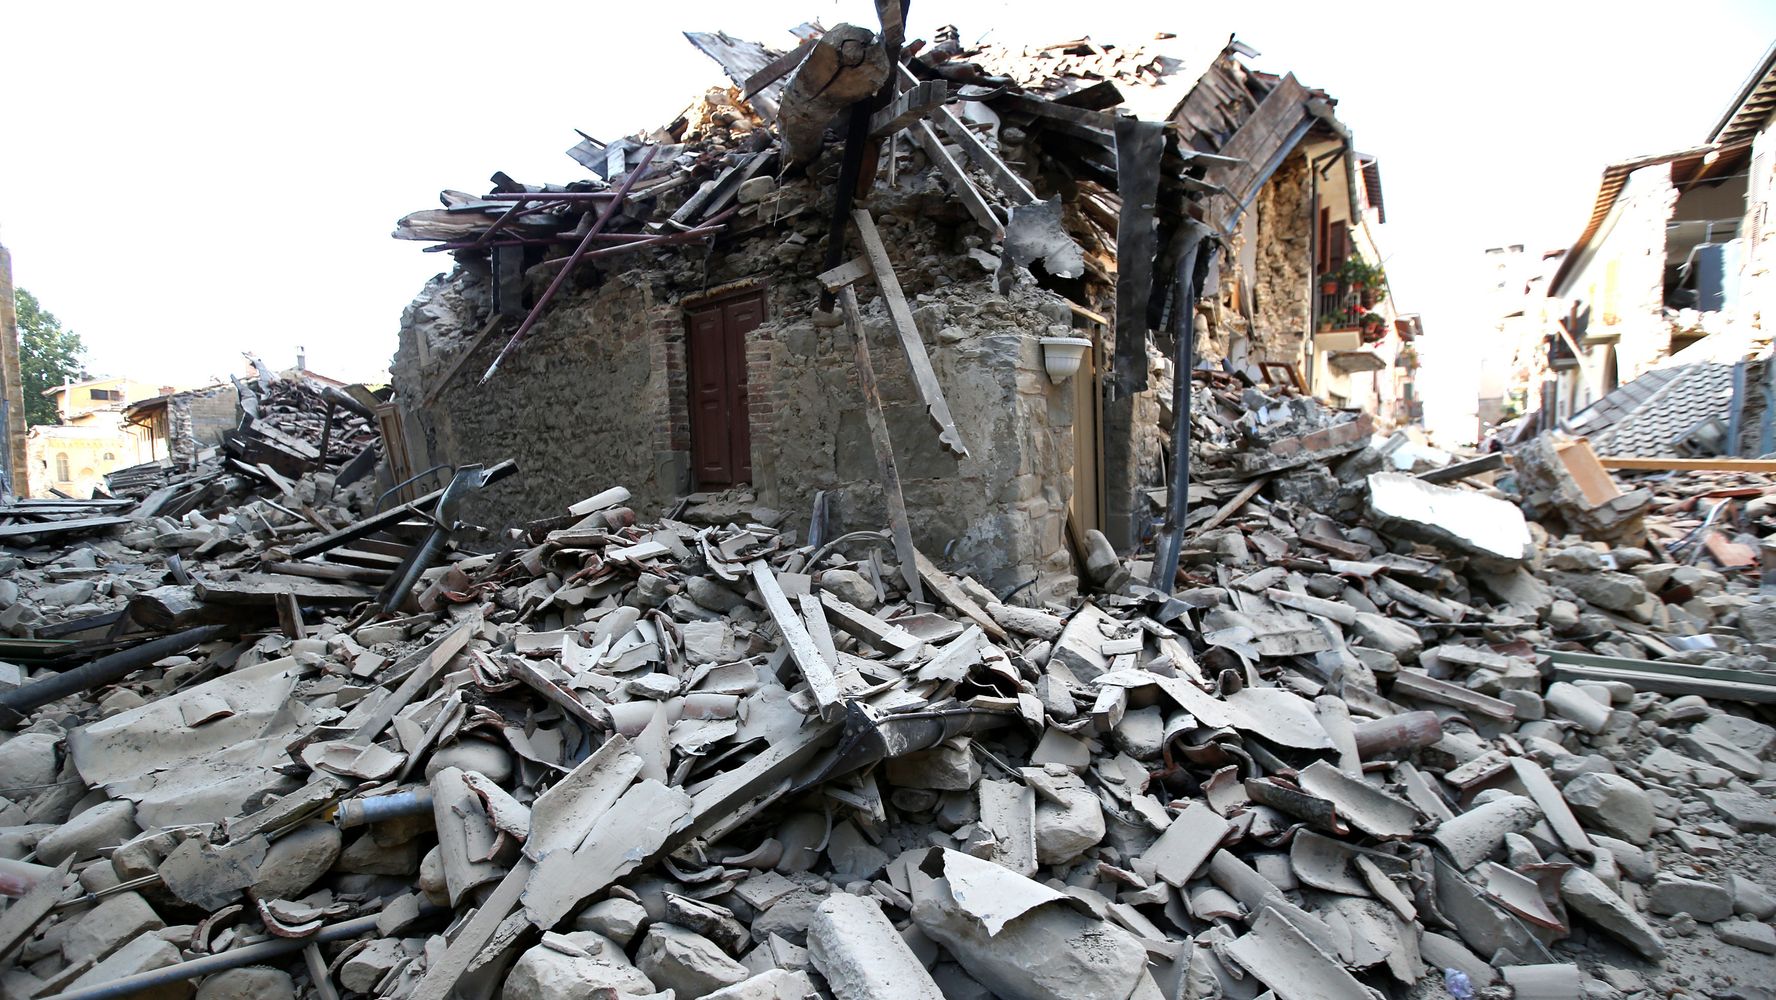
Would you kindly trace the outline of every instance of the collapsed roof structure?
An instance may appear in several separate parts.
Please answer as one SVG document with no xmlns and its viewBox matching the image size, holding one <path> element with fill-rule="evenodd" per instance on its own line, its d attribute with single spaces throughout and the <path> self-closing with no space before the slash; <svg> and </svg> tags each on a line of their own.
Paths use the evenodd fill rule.
<svg viewBox="0 0 1776 1000">
<path fill-rule="evenodd" d="M 799 46 L 785 53 L 716 32 L 686 35 L 731 78 L 662 129 L 604 143 L 586 137 L 568 151 L 591 175 L 565 185 L 532 185 L 498 173 L 488 195 L 444 191 L 444 207 L 407 215 L 395 232 L 456 255 L 456 269 L 430 284 L 407 312 L 392 369 L 409 473 L 502 457 L 567 474 L 477 498 L 471 514 L 493 524 L 603 482 L 626 482 L 644 509 L 665 509 L 686 495 L 746 487 L 760 507 L 802 525 L 820 504 L 838 529 L 879 523 L 901 504 L 910 538 L 1003 589 L 1035 580 L 1043 594 L 1068 586 L 1092 530 L 1126 554 L 1153 537 L 1187 474 L 1182 432 L 1192 368 L 1223 367 L 1254 383 L 1318 384 L 1336 400 L 1395 369 L 1356 336 L 1335 351 L 1315 341 L 1316 259 L 1352 245 L 1345 233 L 1380 201 L 1378 169 L 1365 172 L 1326 94 L 1245 65 L 1251 50 L 1234 40 L 1191 62 L 1170 53 L 1171 38 L 1125 47 L 1081 39 L 1040 48 L 962 47 L 953 28 L 904 46 L 891 22 L 882 31 L 804 26 Z M 1379 323 L 1377 337 L 1397 346 L 1417 327 Z M 850 343 L 861 336 L 875 361 L 860 366 Z"/>
</svg>

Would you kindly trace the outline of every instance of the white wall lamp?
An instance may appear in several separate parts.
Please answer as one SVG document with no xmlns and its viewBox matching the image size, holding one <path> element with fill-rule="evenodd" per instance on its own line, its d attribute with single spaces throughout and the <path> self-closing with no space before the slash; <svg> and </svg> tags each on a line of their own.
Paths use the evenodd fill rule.
<svg viewBox="0 0 1776 1000">
<path fill-rule="evenodd" d="M 1077 337 L 1043 337 L 1040 341 L 1043 350 L 1045 367 L 1052 383 L 1060 384 L 1075 374 L 1080 367 L 1084 352 L 1093 346 L 1092 339 Z"/>
</svg>

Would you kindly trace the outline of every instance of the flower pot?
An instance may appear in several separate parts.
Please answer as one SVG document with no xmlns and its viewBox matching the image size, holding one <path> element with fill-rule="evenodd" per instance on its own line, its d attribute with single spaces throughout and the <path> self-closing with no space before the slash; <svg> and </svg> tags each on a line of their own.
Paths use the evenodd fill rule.
<svg viewBox="0 0 1776 1000">
<path fill-rule="evenodd" d="M 1073 376 L 1079 369 L 1084 352 L 1092 346 L 1093 341 L 1087 338 L 1071 337 L 1043 337 L 1040 341 L 1043 351 L 1045 368 L 1052 382 L 1058 384 Z"/>
<path fill-rule="evenodd" d="M 1322 281 L 1321 288 L 1322 295 L 1336 295 L 1339 289 L 1339 283 L 1335 280 Z"/>
<path fill-rule="evenodd" d="M 1365 287 L 1360 291 L 1359 300 L 1363 308 L 1371 308 L 1376 304 L 1377 298 L 1377 292 L 1372 287 Z"/>
</svg>

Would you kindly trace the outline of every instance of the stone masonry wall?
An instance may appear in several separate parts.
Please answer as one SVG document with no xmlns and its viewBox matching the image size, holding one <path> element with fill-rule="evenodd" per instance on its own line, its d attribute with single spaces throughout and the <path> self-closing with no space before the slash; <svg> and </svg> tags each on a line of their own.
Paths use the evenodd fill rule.
<svg viewBox="0 0 1776 1000">
<path fill-rule="evenodd" d="M 805 529 L 815 491 L 829 489 L 838 531 L 885 528 L 886 514 L 848 333 L 813 323 L 824 215 L 809 212 L 804 219 L 763 231 L 718 254 L 695 247 L 604 278 L 598 287 L 564 294 L 486 387 L 476 381 L 512 327 L 487 339 L 428 411 L 412 416 L 433 462 L 517 460 L 520 474 L 474 498 L 466 519 L 494 528 L 554 513 L 576 500 L 618 483 L 631 489 L 638 513 L 649 518 L 691 488 L 684 349 L 686 306 L 740 287 L 763 287 L 768 318 L 746 343 L 755 490 L 761 504 L 786 513 L 788 526 Z M 960 462 L 943 451 L 916 395 L 903 351 L 871 281 L 857 286 L 915 540 L 928 555 L 966 570 L 1000 593 L 1038 578 L 1037 594 L 1063 594 L 1073 583 L 1065 524 L 1073 464 L 1072 393 L 1046 379 L 1039 338 L 1069 333 L 1070 312 L 1063 300 L 1026 282 L 1000 298 L 982 266 L 966 256 L 968 227 L 945 194 L 908 182 L 892 204 L 877 204 L 878 221 L 961 436 L 972 454 Z M 485 275 L 461 268 L 431 281 L 403 316 L 400 345 L 391 367 L 399 401 L 413 408 L 480 329 L 488 310 Z"/>
<path fill-rule="evenodd" d="M 618 483 L 630 488 L 638 509 L 657 512 L 679 484 L 663 480 L 655 464 L 656 452 L 668 450 L 665 423 L 667 383 L 661 339 L 672 315 L 657 307 L 648 288 L 617 278 L 596 289 L 564 294 L 484 386 L 479 377 L 516 326 L 509 324 L 488 339 L 427 411 L 409 411 L 409 434 L 421 433 L 431 462 L 491 464 L 509 457 L 518 463 L 520 475 L 474 495 L 462 516 L 471 522 L 495 529 L 560 512 L 569 504 Z M 399 397 L 408 408 L 435 385 L 481 325 L 476 306 L 487 299 L 483 276 L 460 271 L 432 282 L 404 315 L 399 349 L 391 369 Z M 425 338 L 428 364 L 420 364 L 418 344 Z"/>
</svg>

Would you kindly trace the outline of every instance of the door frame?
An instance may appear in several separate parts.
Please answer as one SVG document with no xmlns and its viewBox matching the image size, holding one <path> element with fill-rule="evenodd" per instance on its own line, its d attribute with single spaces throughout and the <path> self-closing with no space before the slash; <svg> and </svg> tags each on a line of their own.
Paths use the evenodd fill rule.
<svg viewBox="0 0 1776 1000">
<path fill-rule="evenodd" d="M 697 474 L 698 432 L 695 399 L 696 390 L 694 352 L 690 337 L 693 314 L 713 308 L 721 308 L 733 301 L 756 297 L 760 304 L 760 327 L 770 319 L 769 279 L 754 276 L 680 298 L 681 328 L 684 339 L 683 369 L 685 377 L 683 404 L 686 408 L 688 440 L 690 451 L 689 469 L 692 489 L 702 489 L 706 486 Z M 751 449 L 753 424 L 751 417 L 755 372 L 748 356 L 751 330 L 740 334 L 740 372 L 747 413 L 747 443 Z M 735 469 L 736 482 L 712 487 L 721 489 L 752 484 L 738 480 L 740 469 Z M 750 467 L 750 455 L 745 466 Z"/>
</svg>

